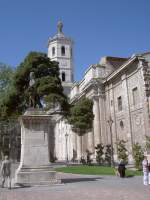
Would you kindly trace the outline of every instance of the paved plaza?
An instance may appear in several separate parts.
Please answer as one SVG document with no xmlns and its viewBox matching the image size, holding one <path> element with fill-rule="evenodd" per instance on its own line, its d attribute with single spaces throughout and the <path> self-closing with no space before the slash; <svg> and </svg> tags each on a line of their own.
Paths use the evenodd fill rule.
<svg viewBox="0 0 150 200">
<path fill-rule="evenodd" d="M 131 177 L 122 179 L 118 177 L 110 176 L 100 176 L 82 175 L 78 175 L 58 173 L 58 176 L 62 178 L 62 185 L 44 186 L 36 186 L 32 187 L 20 188 L 13 187 L 12 190 L 4 189 L 0 188 L 0 200 L 57 200 L 101 200 L 99 199 L 106 200 L 149 200 L 150 198 L 150 186 L 144 186 L 142 183 L 142 177 Z"/>
</svg>

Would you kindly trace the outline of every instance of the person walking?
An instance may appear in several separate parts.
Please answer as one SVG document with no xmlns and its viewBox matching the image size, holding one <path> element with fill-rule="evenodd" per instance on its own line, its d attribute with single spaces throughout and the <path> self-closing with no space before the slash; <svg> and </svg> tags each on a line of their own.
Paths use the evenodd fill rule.
<svg viewBox="0 0 150 200">
<path fill-rule="evenodd" d="M 7 183 L 8 189 L 11 189 L 11 163 L 7 155 L 6 155 L 3 161 L 2 162 L 1 168 L 2 182 L 2 188 L 4 188 L 4 185 L 7 179 Z"/>
<path fill-rule="evenodd" d="M 148 183 L 150 186 L 150 163 L 148 163 Z"/>
<path fill-rule="evenodd" d="M 147 157 L 145 156 L 143 161 L 142 161 L 143 175 L 143 183 L 144 185 L 148 185 L 149 181 L 149 170 Z"/>
<path fill-rule="evenodd" d="M 123 160 L 124 159 L 121 159 L 118 166 L 118 171 L 121 178 L 124 178 L 125 176 L 125 171 L 126 169 L 125 164 Z"/>
</svg>

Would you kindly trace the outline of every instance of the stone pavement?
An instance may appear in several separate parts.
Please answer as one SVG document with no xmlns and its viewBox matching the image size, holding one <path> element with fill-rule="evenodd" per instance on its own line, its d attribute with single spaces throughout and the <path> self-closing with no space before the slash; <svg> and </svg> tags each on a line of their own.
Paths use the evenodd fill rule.
<svg viewBox="0 0 150 200">
<path fill-rule="evenodd" d="M 58 173 L 58 177 L 59 175 L 62 179 L 63 184 L 59 185 L 49 186 L 40 186 L 21 188 L 15 188 L 15 186 L 12 190 L 4 189 L 0 188 L 0 200 L 56 200 L 112 200 L 150 200 L 150 185 L 145 187 L 142 183 L 142 177 L 134 177 L 126 178 L 122 179 L 118 177 L 108 176 L 102 176 L 82 175 L 78 175 Z"/>
</svg>

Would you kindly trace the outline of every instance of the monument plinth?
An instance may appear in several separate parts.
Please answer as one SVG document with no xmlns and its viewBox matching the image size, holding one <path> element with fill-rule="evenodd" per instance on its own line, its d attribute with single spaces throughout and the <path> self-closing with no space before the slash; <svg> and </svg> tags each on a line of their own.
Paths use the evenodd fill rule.
<svg viewBox="0 0 150 200">
<path fill-rule="evenodd" d="M 60 183 L 60 180 L 57 179 L 56 174 L 50 163 L 51 135 L 51 117 L 45 113 L 40 111 L 28 111 L 22 116 L 20 120 L 21 126 L 21 157 L 20 164 L 17 170 L 16 171 L 16 175 L 15 180 L 16 184 L 31 185 L 38 185 L 42 184 L 47 185 L 51 184 Z"/>
</svg>

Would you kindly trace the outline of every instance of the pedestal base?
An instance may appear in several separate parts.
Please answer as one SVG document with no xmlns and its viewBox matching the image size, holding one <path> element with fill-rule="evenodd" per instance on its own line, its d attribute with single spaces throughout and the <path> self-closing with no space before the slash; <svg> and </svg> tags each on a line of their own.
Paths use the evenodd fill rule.
<svg viewBox="0 0 150 200">
<path fill-rule="evenodd" d="M 53 153 L 53 148 L 54 140 L 53 142 L 54 135 L 52 127 L 53 127 L 52 121 L 50 115 L 44 114 L 46 113 L 38 110 L 30 110 L 32 111 L 28 111 L 20 118 L 21 128 L 21 159 L 20 164 L 16 172 L 16 176 L 15 181 L 16 184 L 25 185 L 48 185 L 60 183 L 60 180 L 57 179 L 56 174 L 49 161 L 50 161 L 50 154 Z"/>
<path fill-rule="evenodd" d="M 23 167 L 22 167 L 16 171 L 16 175 L 15 184 L 17 185 L 30 186 L 41 185 L 45 185 L 60 184 L 61 182 L 62 181 L 57 178 L 59 177 L 56 177 L 56 173 L 52 168 L 48 167 L 41 167 L 43 166 L 37 168 L 31 167 L 33 168 Z"/>
</svg>

